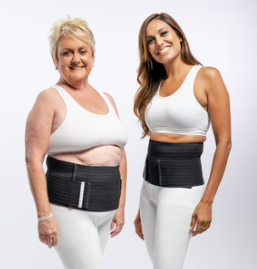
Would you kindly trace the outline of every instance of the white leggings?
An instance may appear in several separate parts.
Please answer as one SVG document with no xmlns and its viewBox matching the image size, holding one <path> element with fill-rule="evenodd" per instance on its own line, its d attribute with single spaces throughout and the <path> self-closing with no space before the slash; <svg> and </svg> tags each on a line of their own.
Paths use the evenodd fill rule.
<svg viewBox="0 0 257 269">
<path fill-rule="evenodd" d="M 203 194 L 204 190 L 204 186 L 198 186 L 190 189 L 186 188 L 172 188 L 155 186 L 144 180 L 141 192 L 140 201 L 140 205 L 141 217 L 146 245 L 148 252 L 153 264 L 154 269 L 182 269 L 189 241 L 191 237 L 189 230 L 193 213 Z"/>
<path fill-rule="evenodd" d="M 51 208 L 54 216 L 56 219 L 59 226 L 59 240 L 58 244 L 55 248 L 63 264 L 65 269 L 103 269 L 103 254 L 110 232 L 110 228 L 112 220 L 116 212 L 116 210 L 104 212 L 92 212 L 69 208 L 51 204 Z"/>
</svg>

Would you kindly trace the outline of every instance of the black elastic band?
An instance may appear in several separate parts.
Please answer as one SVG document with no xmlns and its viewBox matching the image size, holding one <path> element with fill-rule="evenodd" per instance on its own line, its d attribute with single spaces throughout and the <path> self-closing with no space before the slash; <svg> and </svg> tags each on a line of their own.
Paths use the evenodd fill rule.
<svg viewBox="0 0 257 269">
<path fill-rule="evenodd" d="M 190 188 L 196 186 L 203 185 L 204 183 L 202 172 L 201 162 L 200 158 L 203 151 L 203 143 L 185 144 L 175 144 L 159 142 L 154 141 L 150 140 L 148 148 L 148 152 L 145 163 L 144 174 L 144 179 L 150 183 L 154 185 L 168 187 L 175 187 Z"/>
<path fill-rule="evenodd" d="M 60 161 L 48 156 L 46 162 L 48 169 L 46 174 L 47 182 L 48 194 L 50 202 L 54 204 L 91 211 L 108 211 L 118 209 L 121 190 L 121 182 L 120 178 L 119 167 L 91 167 Z"/>
</svg>

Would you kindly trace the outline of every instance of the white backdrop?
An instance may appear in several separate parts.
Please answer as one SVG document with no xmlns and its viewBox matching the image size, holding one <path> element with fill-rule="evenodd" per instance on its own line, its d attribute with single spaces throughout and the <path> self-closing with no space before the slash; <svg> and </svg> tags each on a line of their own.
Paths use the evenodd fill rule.
<svg viewBox="0 0 257 269">
<path fill-rule="evenodd" d="M 206 66 L 213 66 L 219 69 L 230 93 L 232 110 L 233 146 L 226 173 L 214 204 L 214 219 L 211 229 L 206 233 L 191 240 L 184 269 L 257 269 L 257 263 L 257 217 L 256 172 L 257 150 L 255 141 L 257 133 L 256 120 L 256 92 L 257 4 L 256 0 L 186 0 L 182 1 L 166 0 L 114 1 L 82 0 L 47 0 L 43 1 L 19 0 L 0 1 L 0 11 L 1 38 L 0 47 L 0 67 L 1 81 L 0 112 L 1 134 L 0 145 L 1 151 L 0 224 L 1 230 L 0 269 L 39 269 L 50 268 L 61 269 L 62 266 L 54 250 L 50 250 L 38 241 L 36 211 L 29 188 L 24 161 L 24 128 L 27 115 L 33 104 L 38 93 L 56 83 L 59 75 L 54 68 L 49 51 L 48 38 L 51 26 L 57 19 L 64 18 L 68 15 L 85 19 L 93 31 L 96 41 L 96 57 L 95 66 L 90 78 L 92 85 L 99 90 L 109 92 L 116 101 L 120 115 L 126 126 L 129 134 L 129 141 L 126 147 L 128 159 L 128 183 L 126 217 L 126 225 L 122 233 L 116 238 L 109 240 L 105 254 L 106 269 L 152 268 L 143 242 L 134 233 L 133 221 L 138 207 L 139 193 L 142 181 L 142 172 L 147 140 L 140 140 L 141 129 L 132 111 L 134 95 L 137 89 L 136 72 L 138 65 L 138 35 L 141 24 L 148 15 L 158 12 L 167 12 L 175 18 L 185 32 L 195 56 Z M 211 129 L 208 136 L 203 157 L 204 176 L 207 182 L 215 146 Z"/>
</svg>

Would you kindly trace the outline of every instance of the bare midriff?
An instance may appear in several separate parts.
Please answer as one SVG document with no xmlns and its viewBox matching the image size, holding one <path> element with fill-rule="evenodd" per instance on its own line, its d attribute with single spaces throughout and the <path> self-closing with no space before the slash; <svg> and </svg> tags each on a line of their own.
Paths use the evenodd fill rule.
<svg viewBox="0 0 257 269">
<path fill-rule="evenodd" d="M 68 162 L 75 163 L 87 166 L 117 166 L 120 164 L 121 158 L 121 150 L 118 146 L 112 145 L 103 145 L 105 146 L 100 146 L 92 148 L 82 152 L 75 153 L 71 153 L 53 154 L 51 156 L 56 159 Z"/>
<path fill-rule="evenodd" d="M 207 137 L 203 136 L 195 136 L 185 135 L 167 134 L 154 133 L 150 135 L 150 139 L 154 141 L 169 143 L 201 143 L 205 141 Z"/>
</svg>

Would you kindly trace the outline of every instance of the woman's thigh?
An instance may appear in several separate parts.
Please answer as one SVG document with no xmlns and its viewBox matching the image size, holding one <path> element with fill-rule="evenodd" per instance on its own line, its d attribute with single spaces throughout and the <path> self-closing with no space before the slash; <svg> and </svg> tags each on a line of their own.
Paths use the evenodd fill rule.
<svg viewBox="0 0 257 269">
<path fill-rule="evenodd" d="M 189 241 L 191 237 L 190 226 L 194 210 L 201 198 L 204 191 L 204 186 L 190 188 L 188 189 L 181 188 L 175 189 L 171 189 L 165 188 L 160 190 L 159 193 L 156 217 L 155 228 L 154 264 L 154 269 L 182 269 Z"/>
<path fill-rule="evenodd" d="M 156 210 L 157 209 L 155 204 L 151 201 L 151 184 L 145 181 L 144 180 L 142 187 L 140 197 L 140 207 L 141 219 L 145 241 L 148 253 L 153 262 L 154 246 L 155 230 Z"/>
<path fill-rule="evenodd" d="M 56 219 L 59 226 L 59 241 L 56 250 L 63 264 L 65 269 L 103 269 L 103 258 L 98 227 L 103 223 L 108 222 L 113 212 L 91 212 L 74 209 L 51 204 L 52 211 Z M 105 236 L 105 240 L 107 241 L 109 235 Z M 101 232 L 101 238 L 105 235 Z"/>
<path fill-rule="evenodd" d="M 102 252 L 103 254 L 108 240 L 110 236 L 111 224 L 114 216 L 117 211 L 118 210 L 112 210 L 114 211 L 109 211 L 108 214 L 109 214 L 108 217 L 106 215 L 106 220 L 100 224 L 98 226 L 98 232 L 100 244 Z"/>
</svg>

